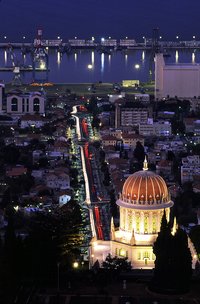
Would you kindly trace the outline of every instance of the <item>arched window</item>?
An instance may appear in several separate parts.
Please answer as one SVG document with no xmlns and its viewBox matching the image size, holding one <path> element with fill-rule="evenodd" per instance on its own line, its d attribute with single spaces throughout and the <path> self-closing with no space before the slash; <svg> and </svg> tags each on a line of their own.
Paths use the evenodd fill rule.
<svg viewBox="0 0 200 304">
<path fill-rule="evenodd" d="M 11 100 L 11 111 L 14 111 L 12 112 L 16 111 L 15 112 L 18 111 L 18 99 L 15 97 L 14 96 Z"/>
<path fill-rule="evenodd" d="M 144 217 L 144 233 L 148 233 L 148 214 L 145 214 Z"/>
<path fill-rule="evenodd" d="M 152 221 L 152 233 L 156 233 L 157 231 L 157 218 L 156 214 L 153 214 Z"/>
<path fill-rule="evenodd" d="M 128 230 L 131 231 L 132 231 L 132 211 L 130 210 L 128 210 Z"/>
<path fill-rule="evenodd" d="M 35 112 L 39 112 L 40 110 L 40 102 L 39 98 L 34 98 L 33 103 L 33 111 Z"/>
<path fill-rule="evenodd" d="M 136 215 L 136 233 L 140 233 L 140 217 L 139 213 L 137 214 Z"/>
</svg>

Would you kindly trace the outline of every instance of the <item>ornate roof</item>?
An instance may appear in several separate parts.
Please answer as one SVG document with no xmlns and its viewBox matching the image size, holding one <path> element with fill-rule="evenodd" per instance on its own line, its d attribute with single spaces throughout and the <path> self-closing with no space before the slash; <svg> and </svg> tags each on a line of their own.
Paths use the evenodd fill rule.
<svg viewBox="0 0 200 304">
<path fill-rule="evenodd" d="M 169 203 L 170 199 L 168 189 L 164 180 L 162 177 L 154 173 L 155 172 L 148 171 L 148 166 L 145 158 L 143 170 L 136 172 L 127 178 L 122 189 L 121 200 L 127 203 L 135 205 L 141 205 L 145 206 L 156 205 L 162 205 L 166 203 Z"/>
</svg>

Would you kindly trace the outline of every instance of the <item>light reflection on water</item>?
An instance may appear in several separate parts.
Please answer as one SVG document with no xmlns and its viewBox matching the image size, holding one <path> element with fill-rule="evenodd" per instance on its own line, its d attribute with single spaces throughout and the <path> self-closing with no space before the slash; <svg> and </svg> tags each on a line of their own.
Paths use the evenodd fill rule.
<svg viewBox="0 0 200 304">
<path fill-rule="evenodd" d="M 195 63 L 195 53 L 193 51 L 192 56 L 192 63 Z"/>
<path fill-rule="evenodd" d="M 150 65 L 149 60 L 151 56 L 150 51 L 136 50 L 132 50 L 114 51 L 109 54 L 104 53 L 100 54 L 99 52 L 92 50 L 74 50 L 69 54 L 57 52 L 59 51 L 48 49 L 49 59 L 49 81 L 61 83 L 65 82 L 68 83 L 72 83 L 87 82 L 91 80 L 91 72 L 87 68 L 88 64 L 92 64 L 93 68 L 92 73 L 92 81 L 95 82 L 101 81 L 106 82 L 120 82 L 125 79 L 138 79 L 141 81 L 149 81 L 149 69 Z M 168 52 L 171 56 L 165 58 L 166 63 L 196 63 L 200 62 L 200 50 L 173 50 Z M 8 52 L 4 49 L 0 49 L 0 67 L 12 66 L 12 61 Z M 32 65 L 30 53 L 23 56 L 19 50 L 14 50 L 16 55 L 16 62 L 23 63 L 27 65 Z M 0 80 L 7 82 L 11 81 L 13 78 L 12 72 L 0 72 Z M 33 78 L 32 72 L 27 72 L 22 75 L 24 82 L 31 82 Z M 137 63 L 141 67 L 138 69 L 134 68 Z"/>
<path fill-rule="evenodd" d="M 5 49 L 4 54 L 4 62 L 6 66 L 7 63 L 7 51 Z"/>
</svg>

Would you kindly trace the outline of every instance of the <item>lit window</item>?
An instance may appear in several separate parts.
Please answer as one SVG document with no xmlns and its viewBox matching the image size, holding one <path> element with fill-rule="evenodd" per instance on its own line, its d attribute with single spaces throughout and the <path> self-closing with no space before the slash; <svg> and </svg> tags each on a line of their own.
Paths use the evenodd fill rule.
<svg viewBox="0 0 200 304">
<path fill-rule="evenodd" d="M 18 111 L 18 102 L 17 98 L 13 97 L 15 98 L 12 98 L 11 103 L 11 111 L 15 111 L 14 112 Z"/>
<path fill-rule="evenodd" d="M 33 111 L 35 112 L 39 112 L 40 108 L 40 102 L 39 98 L 34 98 L 33 103 Z"/>
<path fill-rule="evenodd" d="M 126 255 L 127 255 L 125 250 L 124 249 L 120 249 L 119 252 L 119 256 L 126 257 Z"/>
<path fill-rule="evenodd" d="M 149 259 L 150 257 L 148 250 L 147 252 L 146 250 L 143 254 L 143 258 L 145 259 Z"/>
<path fill-rule="evenodd" d="M 140 231 L 140 216 L 138 215 L 136 215 L 136 233 L 139 233 Z"/>
<path fill-rule="evenodd" d="M 156 225 L 157 227 L 156 222 L 156 215 L 153 215 L 152 222 L 152 233 L 156 233 Z"/>
<path fill-rule="evenodd" d="M 144 219 L 144 233 L 148 233 L 148 216 L 149 215 L 145 214 Z"/>
</svg>

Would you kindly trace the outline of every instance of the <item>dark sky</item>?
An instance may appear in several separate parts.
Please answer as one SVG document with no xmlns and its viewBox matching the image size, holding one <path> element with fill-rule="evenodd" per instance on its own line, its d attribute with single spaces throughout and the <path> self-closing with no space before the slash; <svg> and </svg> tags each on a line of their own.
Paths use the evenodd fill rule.
<svg viewBox="0 0 200 304">
<path fill-rule="evenodd" d="M 163 39 L 174 40 L 176 35 L 180 35 L 180 39 L 191 39 L 194 34 L 200 41 L 200 0 L 109 0 L 7 0 L 0 0 L 0 42 L 5 34 L 10 41 L 18 41 L 24 34 L 29 41 L 35 37 L 37 28 L 42 27 L 44 38 L 53 39 L 60 35 L 64 40 L 76 36 L 84 38 L 90 38 L 94 36 L 98 38 L 109 36 L 117 38 L 122 38 L 126 36 L 142 41 L 142 36 L 152 37 L 152 28 L 159 27 Z"/>
</svg>

